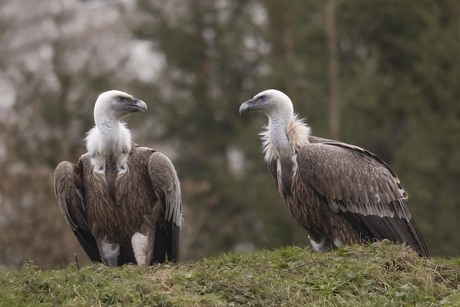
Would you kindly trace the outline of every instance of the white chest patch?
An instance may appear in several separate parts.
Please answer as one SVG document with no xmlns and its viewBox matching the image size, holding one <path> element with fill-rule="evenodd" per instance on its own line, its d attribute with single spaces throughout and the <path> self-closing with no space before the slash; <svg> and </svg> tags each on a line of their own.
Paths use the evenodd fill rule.
<svg viewBox="0 0 460 307">
<path fill-rule="evenodd" d="M 118 244 L 109 242 L 105 236 L 101 243 L 101 247 L 103 255 L 104 260 L 106 261 L 109 266 L 116 266 L 118 261 L 118 257 L 120 252 L 120 247 Z"/>
<path fill-rule="evenodd" d="M 322 252 L 326 251 L 326 238 L 321 238 L 323 239 L 319 242 L 312 240 L 309 236 L 310 242 L 313 248 L 317 251 Z"/>
<path fill-rule="evenodd" d="M 121 174 L 127 171 L 127 166 L 128 154 L 121 154 L 117 162 L 117 166 L 119 174 Z"/>
<path fill-rule="evenodd" d="M 338 248 L 340 248 L 344 246 L 343 242 L 337 239 L 334 240 L 334 245 Z"/>
<path fill-rule="evenodd" d="M 277 174 L 278 188 L 281 195 L 283 194 L 282 191 L 282 179 L 281 181 L 282 176 L 281 163 L 279 159 L 276 160 L 277 164 Z"/>
<path fill-rule="evenodd" d="M 106 162 L 106 158 L 102 155 L 96 155 L 90 159 L 93 166 L 93 172 L 101 174 L 105 174 Z M 128 154 L 120 154 L 119 158 L 117 160 L 117 169 L 119 174 L 123 174 L 127 171 L 128 167 L 127 161 L 129 156 Z"/>
<path fill-rule="evenodd" d="M 137 232 L 131 237 L 131 242 L 133 250 L 137 263 L 137 264 L 141 265 L 145 265 L 147 261 L 147 253 L 148 241 L 148 237 L 138 232 Z"/>
<path fill-rule="evenodd" d="M 105 174 L 105 160 L 103 156 L 101 155 L 97 155 L 91 158 L 91 162 L 93 166 L 93 172 L 103 174 Z"/>
</svg>

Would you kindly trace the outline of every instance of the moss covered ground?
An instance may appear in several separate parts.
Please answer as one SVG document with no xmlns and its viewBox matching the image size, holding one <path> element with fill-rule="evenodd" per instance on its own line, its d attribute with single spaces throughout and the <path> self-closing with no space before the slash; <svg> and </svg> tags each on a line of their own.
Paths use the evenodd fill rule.
<svg viewBox="0 0 460 307">
<path fill-rule="evenodd" d="M 288 247 L 270 251 L 264 250 L 244 254 L 230 253 L 190 263 L 156 265 L 151 267 L 128 265 L 112 269 L 99 264 L 79 268 L 76 263 L 62 269 L 50 270 L 40 268 L 29 262 L 19 267 L 0 271 L 0 306 L 54 306 L 58 305 L 79 306 L 241 306 L 400 306 L 404 305 L 431 306 L 460 306 L 460 258 L 448 259 L 435 258 L 425 259 L 405 247 L 387 242 L 382 242 L 364 246 L 351 246 L 327 253 L 318 253 L 308 248 Z"/>
</svg>

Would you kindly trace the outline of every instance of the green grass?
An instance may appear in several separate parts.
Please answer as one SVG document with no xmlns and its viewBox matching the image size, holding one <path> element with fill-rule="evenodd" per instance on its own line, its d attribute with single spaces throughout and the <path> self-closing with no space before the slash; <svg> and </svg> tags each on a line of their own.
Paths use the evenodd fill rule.
<svg viewBox="0 0 460 307">
<path fill-rule="evenodd" d="M 451 306 L 460 306 L 460 259 L 423 259 L 407 248 L 384 242 L 365 246 L 353 246 L 326 253 L 317 253 L 308 248 L 289 247 L 271 251 L 264 250 L 246 254 L 225 254 L 193 263 L 174 265 L 158 265 L 151 267 L 142 267 L 129 265 L 118 268 L 110 268 L 99 265 L 88 266 L 79 270 L 75 264 L 59 270 L 42 270 L 29 262 L 16 269 L 0 271 L 0 305 L 10 306 L 57 305 L 97 306 L 119 305 L 150 306 L 295 306 L 399 306 L 403 305 L 432 306 L 440 305 Z"/>
</svg>

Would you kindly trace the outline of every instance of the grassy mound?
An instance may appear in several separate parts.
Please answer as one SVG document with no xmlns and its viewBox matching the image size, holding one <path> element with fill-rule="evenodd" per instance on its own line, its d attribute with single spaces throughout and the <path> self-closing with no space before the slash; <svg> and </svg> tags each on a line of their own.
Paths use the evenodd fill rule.
<svg viewBox="0 0 460 307">
<path fill-rule="evenodd" d="M 460 305 L 460 259 L 423 259 L 407 248 L 384 242 L 365 246 L 353 246 L 327 253 L 317 253 L 308 248 L 289 247 L 271 251 L 263 250 L 248 254 L 225 254 L 193 263 L 174 265 L 159 265 L 151 267 L 125 266 L 118 268 L 109 268 L 99 264 L 80 269 L 74 264 L 59 270 L 42 270 L 30 263 L 18 268 L 0 272 L 0 305 L 150 305 L 173 306 L 236 306 L 240 305 L 277 306 L 298 306 L 313 305 L 317 306 L 400 305 Z"/>
</svg>

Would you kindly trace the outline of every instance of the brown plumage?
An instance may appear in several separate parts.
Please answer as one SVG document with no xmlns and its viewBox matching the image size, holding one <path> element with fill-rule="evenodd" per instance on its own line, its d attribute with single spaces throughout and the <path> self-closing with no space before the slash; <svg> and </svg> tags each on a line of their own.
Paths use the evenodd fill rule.
<svg viewBox="0 0 460 307">
<path fill-rule="evenodd" d="M 95 105 L 95 116 L 96 126 L 89 133 L 87 139 L 88 153 L 81 156 L 77 165 L 67 161 L 61 162 L 55 170 L 55 190 L 57 201 L 65 219 L 92 261 L 100 261 L 112 266 L 121 265 L 126 263 L 147 264 L 168 261 L 177 261 L 179 257 L 179 236 L 181 225 L 181 197 L 180 186 L 174 166 L 166 156 L 150 148 L 140 146 L 132 142 L 129 130 L 118 120 L 129 113 L 147 110 L 145 103 L 119 91 L 110 91 L 100 95 Z"/>
<path fill-rule="evenodd" d="M 240 108 L 240 113 L 256 111 L 266 114 L 269 120 L 268 128 L 261 133 L 266 161 L 281 195 L 297 223 L 305 229 L 314 248 L 319 251 L 325 251 L 345 245 L 385 239 L 407 244 L 423 256 L 429 256 L 428 250 L 416 226 L 404 201 L 408 196 L 402 187 L 396 174 L 387 164 L 371 152 L 356 146 L 336 141 L 311 136 L 309 127 L 294 114 L 292 103 L 284 93 L 274 90 L 267 90 L 257 95 L 252 99 L 242 104 Z"/>
</svg>

